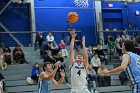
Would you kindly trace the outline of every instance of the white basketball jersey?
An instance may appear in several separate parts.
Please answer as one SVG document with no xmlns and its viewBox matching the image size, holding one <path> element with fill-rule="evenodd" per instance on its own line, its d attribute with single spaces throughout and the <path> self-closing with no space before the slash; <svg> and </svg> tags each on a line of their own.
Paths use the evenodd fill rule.
<svg viewBox="0 0 140 93">
<path fill-rule="evenodd" d="M 72 88 L 76 89 L 74 88 L 78 89 L 81 88 L 79 89 L 84 88 L 87 86 L 87 82 L 86 78 L 87 74 L 85 67 L 83 63 L 79 64 L 78 64 L 75 62 L 72 67 L 71 70 L 71 84 Z"/>
</svg>

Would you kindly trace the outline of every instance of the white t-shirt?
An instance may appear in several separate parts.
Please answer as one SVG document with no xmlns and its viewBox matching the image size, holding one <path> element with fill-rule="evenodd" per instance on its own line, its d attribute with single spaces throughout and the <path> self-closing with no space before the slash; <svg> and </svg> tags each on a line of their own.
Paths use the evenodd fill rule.
<svg viewBox="0 0 140 93">
<path fill-rule="evenodd" d="M 91 60 L 91 65 L 95 67 L 99 67 L 101 65 L 101 61 L 100 61 L 99 57 L 93 57 Z"/>
<path fill-rule="evenodd" d="M 47 35 L 46 39 L 47 39 L 48 42 L 53 42 L 54 40 L 54 36 Z"/>
<path fill-rule="evenodd" d="M 74 62 L 71 68 L 71 83 L 72 89 L 83 89 L 87 87 L 87 79 L 86 81 L 87 72 L 83 63 L 79 64 L 76 63 L 78 62 Z"/>
</svg>

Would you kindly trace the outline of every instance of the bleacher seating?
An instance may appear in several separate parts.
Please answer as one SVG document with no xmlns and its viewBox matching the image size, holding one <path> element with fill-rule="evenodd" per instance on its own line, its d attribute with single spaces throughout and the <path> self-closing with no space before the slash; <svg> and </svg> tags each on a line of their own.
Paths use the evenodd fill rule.
<svg viewBox="0 0 140 93">
<path fill-rule="evenodd" d="M 8 66 L 8 69 L 3 71 L 2 72 L 5 77 L 6 83 L 6 88 L 8 93 L 36 93 L 37 89 L 37 85 L 28 85 L 26 81 L 26 77 L 30 76 L 31 72 L 32 63 L 33 64 L 37 62 L 40 64 L 43 63 L 43 59 L 40 59 L 39 52 L 40 51 L 34 51 L 32 47 L 25 47 L 23 48 L 22 48 L 25 54 L 25 56 L 26 60 L 30 63 L 28 64 L 20 64 L 12 65 Z M 112 79 L 111 85 L 113 86 L 103 87 L 98 87 L 97 90 L 101 93 L 130 93 L 130 89 L 129 87 L 125 85 L 126 86 L 121 86 L 120 84 L 118 75 L 111 75 Z M 70 93 L 70 87 L 68 85 L 64 84 L 63 84 L 60 89 L 55 88 L 52 86 L 51 85 L 52 92 L 50 93 Z M 112 57 L 113 59 L 107 66 L 108 69 L 113 69 L 115 65 L 116 63 L 117 65 L 121 63 L 120 60 L 117 60 L 117 57 Z M 69 63 L 69 59 L 64 60 L 66 61 L 67 69 L 67 73 L 69 70 L 68 71 Z M 70 76 L 69 74 L 68 77 Z"/>
</svg>

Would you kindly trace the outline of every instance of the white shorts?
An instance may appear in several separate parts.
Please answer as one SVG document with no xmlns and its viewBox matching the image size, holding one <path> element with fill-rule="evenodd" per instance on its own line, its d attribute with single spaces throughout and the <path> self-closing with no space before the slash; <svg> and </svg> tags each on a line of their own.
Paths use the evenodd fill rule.
<svg viewBox="0 0 140 93">
<path fill-rule="evenodd" d="M 71 89 L 71 93 L 92 93 L 86 88 L 85 88 L 81 90 L 75 89 Z"/>
</svg>

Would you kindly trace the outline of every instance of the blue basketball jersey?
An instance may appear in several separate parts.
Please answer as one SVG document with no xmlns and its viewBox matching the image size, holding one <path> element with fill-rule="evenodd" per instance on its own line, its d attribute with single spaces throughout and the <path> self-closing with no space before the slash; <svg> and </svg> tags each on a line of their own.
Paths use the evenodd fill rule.
<svg viewBox="0 0 140 93">
<path fill-rule="evenodd" d="M 127 53 L 130 55 L 130 63 L 127 69 L 126 69 L 128 76 L 129 79 L 131 80 L 132 84 L 140 84 L 140 56 L 134 53 L 130 52 Z"/>
<path fill-rule="evenodd" d="M 50 82 L 52 81 L 46 80 L 39 80 L 38 87 L 38 93 L 50 93 Z"/>
</svg>

